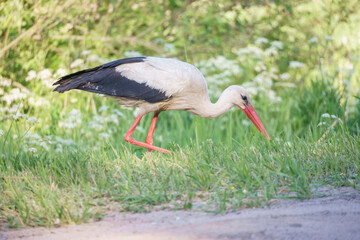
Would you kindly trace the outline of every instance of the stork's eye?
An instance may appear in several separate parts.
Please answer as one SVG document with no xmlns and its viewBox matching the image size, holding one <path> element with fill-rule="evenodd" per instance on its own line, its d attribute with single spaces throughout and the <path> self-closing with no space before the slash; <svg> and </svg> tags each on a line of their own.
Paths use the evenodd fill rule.
<svg viewBox="0 0 360 240">
<path fill-rule="evenodd" d="M 247 105 L 248 104 L 248 100 L 246 96 L 241 95 L 242 98 L 246 104 Z"/>
</svg>

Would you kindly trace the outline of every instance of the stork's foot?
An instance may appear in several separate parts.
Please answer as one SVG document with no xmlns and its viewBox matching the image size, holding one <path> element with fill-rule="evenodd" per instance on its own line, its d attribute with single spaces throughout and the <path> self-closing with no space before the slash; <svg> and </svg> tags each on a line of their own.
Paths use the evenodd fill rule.
<svg viewBox="0 0 360 240">
<path fill-rule="evenodd" d="M 152 145 L 147 143 L 142 142 L 135 140 L 132 136 L 128 135 L 126 135 L 124 139 L 125 139 L 125 141 L 130 143 L 131 144 L 147 148 L 149 152 L 150 151 L 153 150 L 161 152 L 167 154 L 171 154 L 171 151 L 155 146 Z"/>
<path fill-rule="evenodd" d="M 153 136 L 156 124 L 157 119 L 158 117 L 158 113 L 154 113 L 154 115 L 150 128 L 149 133 L 146 140 L 146 143 L 135 140 L 132 136 L 132 134 L 139 123 L 142 117 L 143 116 L 137 116 L 134 122 L 127 133 L 126 134 L 124 138 L 126 142 L 128 142 L 131 144 L 147 148 L 150 153 L 152 150 L 159 151 L 166 154 L 171 154 L 171 152 L 165 149 L 163 149 L 159 147 L 153 146 Z"/>
<path fill-rule="evenodd" d="M 152 136 L 150 137 L 149 135 L 146 139 L 146 143 L 153 146 L 153 141 Z M 151 152 L 152 150 L 153 149 L 148 149 L 148 152 Z"/>
</svg>

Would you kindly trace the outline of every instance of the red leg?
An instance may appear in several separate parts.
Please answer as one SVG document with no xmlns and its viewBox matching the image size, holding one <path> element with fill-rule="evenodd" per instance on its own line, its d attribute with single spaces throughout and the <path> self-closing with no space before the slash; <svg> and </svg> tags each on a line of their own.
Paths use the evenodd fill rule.
<svg viewBox="0 0 360 240">
<path fill-rule="evenodd" d="M 153 135 L 155 130 L 156 124 L 158 117 L 159 113 L 154 113 L 154 116 L 151 123 L 148 135 L 146 139 L 146 143 L 152 145 L 153 145 Z M 151 149 L 148 149 L 148 152 L 151 152 Z"/>
<path fill-rule="evenodd" d="M 159 151 L 166 154 L 171 153 L 171 152 L 165 149 L 160 148 L 147 143 L 142 142 L 135 140 L 132 136 L 133 133 L 140 121 L 142 117 L 143 116 L 138 116 L 140 117 L 137 117 L 127 133 L 126 134 L 124 138 L 125 140 L 131 144 L 132 144 L 150 149 L 150 150 L 154 150 Z M 154 129 L 155 129 L 155 123 L 153 128 Z M 150 132 L 152 128 L 151 126 L 150 130 Z M 151 132 L 153 133 L 154 130 Z M 153 121 L 154 123 L 154 118 Z M 156 119 L 155 122 L 156 124 Z M 157 117 L 156 118 L 157 120 Z"/>
</svg>

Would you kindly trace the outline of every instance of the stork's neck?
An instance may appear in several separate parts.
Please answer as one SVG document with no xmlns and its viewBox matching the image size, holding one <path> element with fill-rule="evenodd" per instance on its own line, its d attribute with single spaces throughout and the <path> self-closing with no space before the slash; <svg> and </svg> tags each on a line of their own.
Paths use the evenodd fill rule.
<svg viewBox="0 0 360 240">
<path fill-rule="evenodd" d="M 217 117 L 225 113 L 230 110 L 233 105 L 231 95 L 227 88 L 221 95 L 216 103 L 211 103 L 209 99 L 206 101 L 201 105 L 201 109 L 198 110 L 197 115 L 198 115 L 202 117 L 213 118 Z"/>
</svg>

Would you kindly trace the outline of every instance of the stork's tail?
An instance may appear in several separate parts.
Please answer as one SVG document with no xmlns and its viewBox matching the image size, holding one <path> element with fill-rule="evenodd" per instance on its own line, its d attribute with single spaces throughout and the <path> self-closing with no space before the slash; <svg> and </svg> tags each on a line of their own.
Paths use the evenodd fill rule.
<svg viewBox="0 0 360 240">
<path fill-rule="evenodd" d="M 101 66 L 97 67 L 80 71 L 61 77 L 61 78 L 57 81 L 52 85 L 59 85 L 52 91 L 58 91 L 56 92 L 62 93 L 70 90 L 75 89 L 86 83 L 86 82 L 93 73 L 99 70 Z"/>
<path fill-rule="evenodd" d="M 146 58 L 144 57 L 133 57 L 135 58 L 130 58 L 117 60 L 92 68 L 79 71 L 62 77 L 52 85 L 59 85 L 53 90 L 62 93 L 74 89 L 79 89 L 83 86 L 89 82 L 96 83 L 103 79 L 109 71 L 103 71 L 104 74 L 99 74 L 100 70 L 112 68 L 118 66 L 122 64 L 130 63 L 141 62 Z"/>
</svg>

